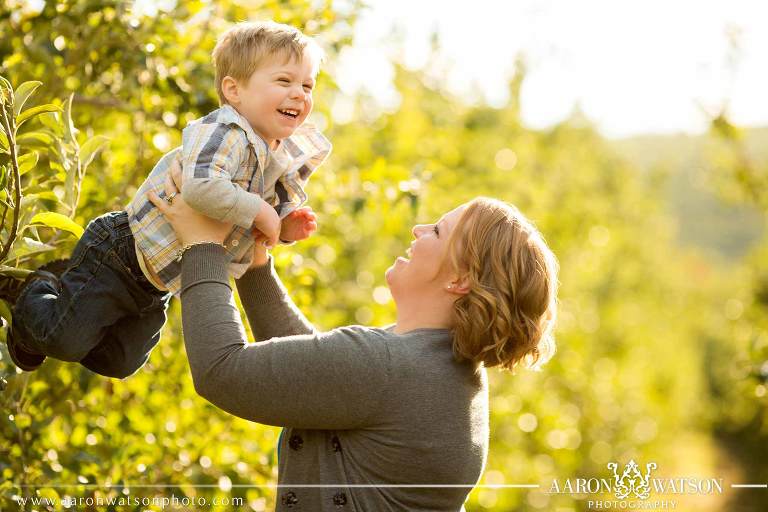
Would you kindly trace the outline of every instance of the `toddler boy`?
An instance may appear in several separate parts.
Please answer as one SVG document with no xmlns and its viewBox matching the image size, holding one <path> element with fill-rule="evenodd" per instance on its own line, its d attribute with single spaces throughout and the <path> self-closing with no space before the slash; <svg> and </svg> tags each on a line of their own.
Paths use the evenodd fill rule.
<svg viewBox="0 0 768 512">
<path fill-rule="evenodd" d="M 180 256 L 183 251 L 171 227 L 146 196 L 152 189 L 169 203 L 162 186 L 174 161 L 181 162 L 183 177 L 182 197 L 190 206 L 212 218 L 235 225 L 223 244 L 230 255 L 230 274 L 241 278 L 251 263 L 254 230 L 261 231 L 272 245 L 278 241 L 291 242 L 307 238 L 315 230 L 314 215 L 309 207 L 300 208 L 307 198 L 303 187 L 313 171 L 326 159 L 332 147 L 326 138 L 311 125 L 303 123 L 313 108 L 312 94 L 323 53 L 315 42 L 293 27 L 270 22 L 238 24 L 221 36 L 214 50 L 215 81 L 221 107 L 184 128 L 181 147 L 164 154 L 124 211 L 107 213 L 91 221 L 64 267 L 43 266 L 30 276 L 15 305 L 8 340 L 9 352 L 16 366 L 28 371 L 38 368 L 47 355 L 65 361 L 77 361 L 98 374 L 121 378 L 129 376 L 144 364 L 159 339 L 169 298 L 180 293 Z"/>
</svg>

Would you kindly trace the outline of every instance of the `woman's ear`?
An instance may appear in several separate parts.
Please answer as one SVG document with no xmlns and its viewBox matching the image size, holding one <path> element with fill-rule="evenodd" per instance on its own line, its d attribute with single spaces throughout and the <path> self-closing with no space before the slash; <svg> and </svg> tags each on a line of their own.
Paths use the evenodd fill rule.
<svg viewBox="0 0 768 512">
<path fill-rule="evenodd" d="M 233 78 L 229 76 L 225 76 L 222 80 L 221 85 L 222 92 L 228 103 L 235 105 L 239 104 L 239 87 L 237 81 Z"/>
<path fill-rule="evenodd" d="M 465 277 L 457 278 L 452 281 L 446 286 L 446 290 L 450 293 L 461 295 L 466 295 L 470 290 L 468 280 L 465 275 Z"/>
</svg>

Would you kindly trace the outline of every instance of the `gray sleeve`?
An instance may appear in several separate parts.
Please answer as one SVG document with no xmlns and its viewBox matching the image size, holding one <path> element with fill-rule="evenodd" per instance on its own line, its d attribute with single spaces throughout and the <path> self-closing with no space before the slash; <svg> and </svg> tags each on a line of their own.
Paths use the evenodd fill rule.
<svg viewBox="0 0 768 512">
<path fill-rule="evenodd" d="M 341 328 L 333 331 L 270 339 L 259 343 L 247 343 L 238 310 L 234 303 L 226 271 L 227 255 L 223 248 L 215 244 L 196 245 L 186 252 L 182 261 L 182 290 L 181 294 L 184 340 L 196 391 L 213 404 L 234 415 L 263 424 L 313 429 L 347 429 L 373 425 L 379 420 L 391 368 L 387 344 L 378 339 L 379 333 L 360 327 Z M 267 318 L 273 312 L 265 305 L 262 312 Z"/>
<path fill-rule="evenodd" d="M 182 195 L 185 201 L 194 209 L 210 217 L 223 222 L 232 223 L 246 229 L 251 229 L 255 217 L 265 202 L 257 195 L 249 192 L 232 181 L 238 170 L 242 160 L 246 157 L 247 146 L 243 142 L 243 137 L 237 128 L 226 125 L 206 125 L 197 123 L 188 127 L 183 131 L 182 164 L 183 176 Z"/>
<path fill-rule="evenodd" d="M 257 341 L 277 337 L 313 333 L 315 329 L 293 302 L 275 271 L 271 255 L 268 264 L 261 267 L 250 270 L 236 281 L 237 289 L 251 328 Z"/>
</svg>

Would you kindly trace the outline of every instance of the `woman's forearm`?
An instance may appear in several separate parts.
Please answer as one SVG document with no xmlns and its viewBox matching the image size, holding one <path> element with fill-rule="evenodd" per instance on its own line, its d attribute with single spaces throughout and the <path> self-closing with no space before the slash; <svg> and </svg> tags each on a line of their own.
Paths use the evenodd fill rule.
<svg viewBox="0 0 768 512">
<path fill-rule="evenodd" d="M 182 319 L 185 345 L 196 392 L 213 404 L 236 416 L 266 424 L 321 429 L 356 428 L 376 421 L 390 380 L 389 353 L 385 344 L 378 341 L 379 336 L 361 328 L 344 328 L 325 333 L 312 333 L 272 339 L 261 343 L 247 343 L 239 312 L 233 299 L 227 273 L 227 254 L 224 248 L 215 244 L 193 246 L 185 252 L 182 262 Z M 280 320 L 267 305 L 261 305 L 264 315 L 277 324 Z"/>
<path fill-rule="evenodd" d="M 182 263 L 182 320 L 185 345 L 195 388 L 197 392 L 206 398 L 222 384 L 227 384 L 220 380 L 220 362 L 225 360 L 247 343 L 238 310 L 232 300 L 232 292 L 227 271 L 227 255 L 224 248 L 215 244 L 206 244 L 192 247 L 185 252 Z"/>
<path fill-rule="evenodd" d="M 270 258 L 265 265 L 251 269 L 236 282 L 240 298 L 256 340 L 264 340 L 269 338 L 311 333 L 315 331 L 312 325 L 295 305 L 275 272 Z"/>
</svg>

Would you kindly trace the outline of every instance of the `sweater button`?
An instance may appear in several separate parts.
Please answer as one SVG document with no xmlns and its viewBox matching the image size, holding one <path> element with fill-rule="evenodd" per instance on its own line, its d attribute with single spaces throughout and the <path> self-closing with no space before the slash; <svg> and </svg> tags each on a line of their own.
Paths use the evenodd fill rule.
<svg viewBox="0 0 768 512">
<path fill-rule="evenodd" d="M 237 247 L 239 244 L 239 240 L 235 239 L 231 242 L 232 247 Z"/>
<path fill-rule="evenodd" d="M 340 492 L 336 494 L 335 494 L 333 498 L 333 502 L 335 506 L 340 507 L 344 506 L 347 502 L 347 498 L 345 493 L 344 492 Z"/>
<path fill-rule="evenodd" d="M 295 451 L 301 450 L 303 446 L 303 441 L 302 437 L 297 434 L 293 434 L 289 439 L 288 443 L 290 448 Z"/>
<path fill-rule="evenodd" d="M 289 508 L 299 503 L 299 499 L 293 491 L 290 491 L 283 494 L 281 500 L 283 505 L 285 505 Z"/>
<path fill-rule="evenodd" d="M 340 441 L 337 436 L 333 436 L 331 440 L 332 446 L 334 452 L 341 452 L 342 450 L 341 444 Z"/>
</svg>

